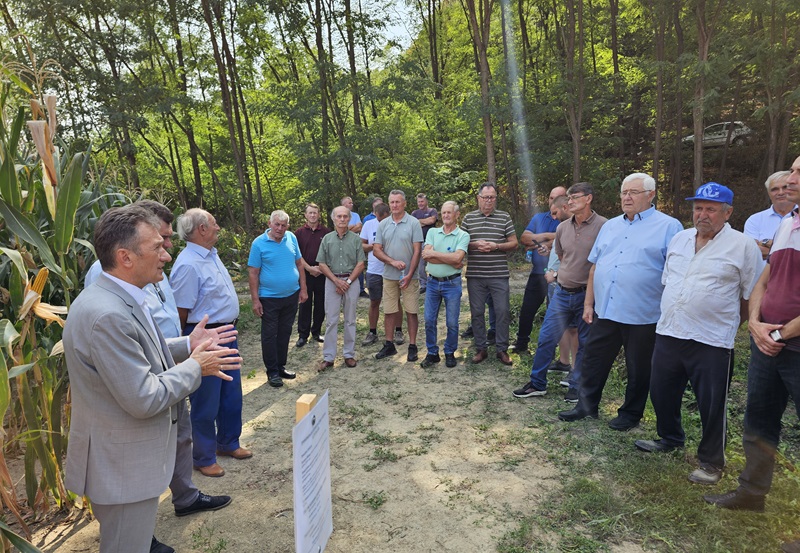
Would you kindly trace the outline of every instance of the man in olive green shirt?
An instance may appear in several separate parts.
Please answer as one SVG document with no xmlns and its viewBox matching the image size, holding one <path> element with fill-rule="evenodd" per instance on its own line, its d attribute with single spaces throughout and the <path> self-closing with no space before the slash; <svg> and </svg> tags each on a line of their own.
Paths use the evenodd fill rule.
<svg viewBox="0 0 800 553">
<path fill-rule="evenodd" d="M 333 366 L 337 348 L 339 313 L 343 308 L 344 314 L 344 337 L 343 354 L 346 367 L 355 367 L 356 309 L 360 291 L 357 280 L 364 267 L 365 257 L 360 237 L 348 229 L 351 213 L 347 207 L 339 206 L 331 214 L 335 232 L 329 233 L 323 237 L 316 260 L 321 271 L 327 279 L 325 286 L 325 305 L 326 327 L 323 351 L 323 360 L 319 363 L 318 370 L 322 371 Z"/>
</svg>

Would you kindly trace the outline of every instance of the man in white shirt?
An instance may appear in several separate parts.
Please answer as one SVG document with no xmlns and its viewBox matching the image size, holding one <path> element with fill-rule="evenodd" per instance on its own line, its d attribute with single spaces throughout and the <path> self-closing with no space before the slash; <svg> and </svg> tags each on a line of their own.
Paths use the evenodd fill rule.
<svg viewBox="0 0 800 553">
<path fill-rule="evenodd" d="M 789 198 L 787 181 L 790 171 L 778 171 L 769 176 L 764 183 L 772 205 L 765 210 L 753 214 L 746 220 L 743 231 L 744 234 L 756 240 L 765 261 L 772 245 L 772 241 L 780 223 L 796 206 Z M 767 262 L 761 264 L 762 269 Z"/>
<path fill-rule="evenodd" d="M 701 186 L 693 197 L 686 199 L 694 202 L 693 213 L 694 227 L 675 234 L 669 245 L 662 280 L 665 287 L 661 300 L 661 315 L 657 325 L 650 386 L 650 395 L 656 414 L 659 440 L 636 440 L 635 447 L 644 452 L 668 452 L 684 446 L 685 436 L 681 422 L 681 403 L 686 384 L 690 382 L 695 393 L 703 430 L 697 453 L 699 467 L 688 476 L 691 483 L 714 484 L 719 481 L 725 462 L 726 409 L 729 374 L 730 353 L 740 321 L 747 312 L 747 301 L 759 275 L 760 253 L 754 241 L 730 227 L 727 222 L 732 213 L 733 192 L 729 188 L 713 182 Z"/>
</svg>

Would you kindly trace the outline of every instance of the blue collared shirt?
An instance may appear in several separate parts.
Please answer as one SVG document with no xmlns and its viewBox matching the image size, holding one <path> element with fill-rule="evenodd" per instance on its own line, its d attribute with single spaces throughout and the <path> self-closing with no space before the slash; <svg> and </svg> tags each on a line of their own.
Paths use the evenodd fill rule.
<svg viewBox="0 0 800 553">
<path fill-rule="evenodd" d="M 158 285 L 162 293 L 159 294 L 155 284 L 148 284 L 142 290 L 146 293 L 145 303 L 154 321 L 158 326 L 164 338 L 173 338 L 181 336 L 180 320 L 172 289 L 165 271 L 162 281 Z M 96 260 L 87 272 L 84 281 L 84 288 L 89 286 L 103 273 L 99 260 Z"/>
<path fill-rule="evenodd" d="M 534 234 L 555 233 L 560 221 L 552 217 L 549 211 L 535 214 L 524 231 L 529 231 Z M 532 258 L 532 273 L 543 275 L 548 265 L 548 257 L 540 254 L 534 248 Z"/>
<path fill-rule="evenodd" d="M 660 316 L 660 303 L 664 287 L 661 282 L 668 246 L 674 235 L 683 230 L 681 223 L 676 219 L 657 211 L 652 205 L 651 208 L 634 216 L 633 221 L 629 221 L 624 214 L 609 220 L 601 229 L 588 258 L 595 266 L 593 285 L 596 310 L 598 317 L 625 324 L 640 325 L 656 323 Z"/>
<path fill-rule="evenodd" d="M 170 279 L 177 307 L 189 310 L 187 324 L 199 323 L 205 314 L 209 315 L 208 324 L 230 323 L 239 317 L 239 301 L 231 277 L 219 258 L 215 247 L 210 250 L 191 242 L 187 242 L 185 249 L 180 252 L 173 266 Z"/>
<path fill-rule="evenodd" d="M 300 289 L 297 262 L 302 257 L 296 236 L 290 230 L 285 232 L 280 242 L 276 242 L 271 236 L 271 229 L 267 229 L 267 231 L 255 239 L 252 244 L 248 260 L 248 267 L 259 268 L 259 286 L 258 291 L 259 297 L 270 298 L 282 298 L 289 297 Z"/>
</svg>

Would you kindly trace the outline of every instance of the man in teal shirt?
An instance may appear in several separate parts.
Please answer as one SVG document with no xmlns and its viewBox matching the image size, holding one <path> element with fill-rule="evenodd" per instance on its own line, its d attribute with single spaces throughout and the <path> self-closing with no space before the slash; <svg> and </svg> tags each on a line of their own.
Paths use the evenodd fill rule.
<svg viewBox="0 0 800 553">
<path fill-rule="evenodd" d="M 447 333 L 444 348 L 446 367 L 455 367 L 456 363 L 454 354 L 458 346 L 458 324 L 462 292 L 461 271 L 469 243 L 469 234 L 458 226 L 459 205 L 452 201 L 447 201 L 442 205 L 441 216 L 444 226 L 431 228 L 427 235 L 421 256 L 427 263 L 428 282 L 425 298 L 425 331 L 427 354 L 421 365 L 424 369 L 440 362 L 439 349 L 437 343 L 437 320 L 442 300 L 445 304 Z"/>
</svg>

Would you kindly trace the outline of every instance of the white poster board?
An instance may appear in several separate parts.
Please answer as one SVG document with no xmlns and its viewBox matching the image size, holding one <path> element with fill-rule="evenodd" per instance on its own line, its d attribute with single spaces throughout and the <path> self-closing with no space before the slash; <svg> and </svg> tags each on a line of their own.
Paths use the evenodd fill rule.
<svg viewBox="0 0 800 553">
<path fill-rule="evenodd" d="M 333 531 L 330 462 L 328 396 L 327 389 L 311 410 L 293 427 L 293 463 L 295 540 L 297 553 L 320 553 L 324 551 L 329 538 Z"/>
</svg>

